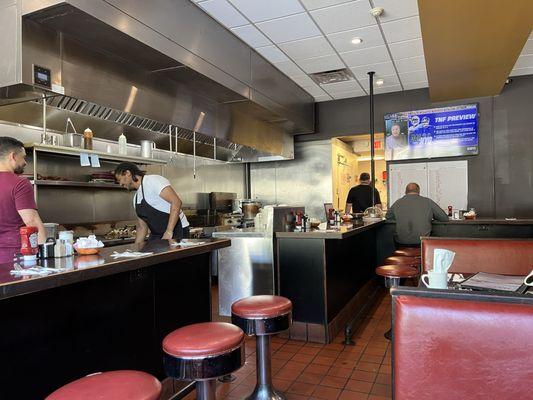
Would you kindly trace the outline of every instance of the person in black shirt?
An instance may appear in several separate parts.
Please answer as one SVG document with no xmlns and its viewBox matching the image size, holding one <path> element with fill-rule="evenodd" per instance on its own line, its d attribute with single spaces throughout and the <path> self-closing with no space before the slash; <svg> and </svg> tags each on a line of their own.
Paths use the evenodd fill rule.
<svg viewBox="0 0 533 400">
<path fill-rule="evenodd" d="M 368 173 L 364 172 L 359 176 L 359 185 L 356 186 L 350 189 L 347 197 L 345 211 L 346 214 L 352 213 L 364 212 L 367 208 L 372 206 L 372 190 L 370 176 Z M 374 188 L 374 202 L 376 206 L 381 207 L 381 199 L 378 191 Z"/>
</svg>

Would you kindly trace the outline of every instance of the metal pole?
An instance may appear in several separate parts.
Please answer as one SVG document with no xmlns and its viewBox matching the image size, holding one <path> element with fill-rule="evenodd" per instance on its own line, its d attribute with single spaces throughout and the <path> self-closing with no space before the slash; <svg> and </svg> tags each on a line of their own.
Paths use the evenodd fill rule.
<svg viewBox="0 0 533 400">
<path fill-rule="evenodd" d="M 375 133 L 374 122 L 374 98 L 373 77 L 376 72 L 372 71 L 368 72 L 369 78 L 369 84 L 370 94 L 369 98 L 370 104 L 370 135 L 371 157 L 371 177 L 372 199 L 372 208 L 375 204 L 375 163 L 374 159 L 375 155 L 374 140 Z"/>
<path fill-rule="evenodd" d="M 43 108 L 42 112 L 43 126 L 43 134 L 41 142 L 43 144 L 47 144 L 47 132 L 46 119 L 47 115 L 46 110 L 46 104 L 47 106 L 46 97 L 44 93 L 43 96 Z"/>
<path fill-rule="evenodd" d="M 170 152 L 174 151 L 172 149 L 172 125 L 169 125 L 169 129 L 168 127 L 169 133 L 169 150 Z"/>
<path fill-rule="evenodd" d="M 214 149 L 213 156 L 214 160 L 218 159 L 217 158 L 217 152 L 216 148 L 217 146 L 216 142 L 216 138 L 217 137 L 213 138 L 213 144 L 214 148 L 213 151 Z"/>
</svg>

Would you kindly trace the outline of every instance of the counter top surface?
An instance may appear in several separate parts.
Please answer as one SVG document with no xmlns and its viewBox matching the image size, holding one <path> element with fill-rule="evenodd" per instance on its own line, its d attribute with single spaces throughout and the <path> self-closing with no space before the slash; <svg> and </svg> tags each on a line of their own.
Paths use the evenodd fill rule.
<svg viewBox="0 0 533 400">
<path fill-rule="evenodd" d="M 439 221 L 433 220 L 431 224 L 440 225 L 503 225 L 533 225 L 533 219 L 506 219 L 484 218 L 479 218 L 471 220 L 463 219 L 457 220 L 451 219 L 448 221 Z M 393 224 L 396 222 L 394 221 L 387 220 L 386 223 Z"/>
<path fill-rule="evenodd" d="M 363 232 L 377 226 L 381 225 L 386 221 L 372 222 L 366 223 L 362 222 L 348 223 L 344 223 L 335 229 L 312 229 L 311 231 L 303 232 L 298 231 L 292 232 L 276 232 L 276 238 L 293 238 L 316 239 L 343 239 Z"/>
<path fill-rule="evenodd" d="M 171 245 L 170 241 L 164 240 L 149 241 L 140 245 L 130 244 L 101 249 L 100 254 L 82 256 L 76 255 L 72 257 L 39 260 L 37 265 L 50 268 L 65 268 L 66 270 L 41 276 L 21 275 L 12 276 L 11 271 L 17 268 L 26 268 L 31 265 L 20 262 L 0 264 L 0 300 L 7 298 L 48 289 L 74 283 L 129 271 L 204 253 L 231 245 L 231 241 L 227 239 L 190 239 L 186 241 L 200 244 L 184 247 Z M 127 250 L 147 252 L 152 252 L 153 254 L 137 258 L 121 258 L 115 259 L 110 256 L 115 252 L 123 252 Z"/>
<path fill-rule="evenodd" d="M 225 237 L 265 237 L 267 234 L 267 232 L 260 230 L 256 230 L 256 228 L 239 228 L 229 227 L 226 229 L 220 229 L 220 228 L 212 233 L 212 237 L 224 238 Z"/>
</svg>

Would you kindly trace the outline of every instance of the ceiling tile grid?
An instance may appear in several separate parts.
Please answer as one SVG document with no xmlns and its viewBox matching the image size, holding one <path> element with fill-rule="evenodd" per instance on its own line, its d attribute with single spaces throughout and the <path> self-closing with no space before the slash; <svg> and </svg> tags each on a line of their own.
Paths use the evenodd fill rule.
<svg viewBox="0 0 533 400">
<path fill-rule="evenodd" d="M 220 23 L 264 57 L 306 91 L 318 101 L 367 95 L 369 90 L 368 71 L 375 71 L 375 79 L 383 79 L 383 84 L 375 87 L 375 93 L 383 93 L 428 87 L 428 83 L 418 10 L 417 0 L 211 0 L 191 0 Z M 342 68 L 348 69 L 353 76 L 354 80 L 318 86 L 308 75 L 312 73 L 321 72 Z M 510 75 L 533 74 L 533 32 Z M 371 16 L 372 7 L 383 7 L 384 11 L 379 17 Z"/>
</svg>

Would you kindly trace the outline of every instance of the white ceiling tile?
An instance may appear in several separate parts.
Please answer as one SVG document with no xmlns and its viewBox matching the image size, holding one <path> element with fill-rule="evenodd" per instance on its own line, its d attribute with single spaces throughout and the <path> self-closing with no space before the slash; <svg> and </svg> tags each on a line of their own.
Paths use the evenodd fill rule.
<svg viewBox="0 0 533 400">
<path fill-rule="evenodd" d="M 511 71 L 510 76 L 533 75 L 533 67 L 528 67 L 530 68 L 526 68 L 514 69 Z"/>
<path fill-rule="evenodd" d="M 257 27 L 273 41 L 279 43 L 297 40 L 322 35 L 318 28 L 312 20 L 306 13 L 303 13 L 264 22 L 257 24 Z"/>
<path fill-rule="evenodd" d="M 298 0 L 267 0 L 269 1 L 261 0 L 228 0 L 240 11 L 253 22 L 257 22 L 264 21 L 289 15 L 303 12 L 305 11 Z"/>
<path fill-rule="evenodd" d="M 388 86 L 376 87 L 374 90 L 374 94 L 380 94 L 393 92 L 397 92 L 402 91 L 402 87 L 399 85 L 390 85 L 392 86 Z"/>
<path fill-rule="evenodd" d="M 345 67 L 341 60 L 337 55 L 331 55 L 327 56 L 319 57 L 303 60 L 297 62 L 300 67 L 307 73 L 313 73 L 326 71 L 338 69 Z"/>
<path fill-rule="evenodd" d="M 428 80 L 426 70 L 420 70 L 422 71 L 417 71 L 404 73 L 400 73 L 399 76 L 402 83 L 403 84 L 419 82 L 426 81 Z"/>
<path fill-rule="evenodd" d="M 306 92 L 313 96 L 323 96 L 328 94 L 317 85 L 314 86 L 309 86 L 303 89 L 306 91 Z"/>
<path fill-rule="evenodd" d="M 347 0 L 302 0 L 302 2 L 306 8 L 306 9 L 311 10 L 327 7 L 347 2 Z"/>
<path fill-rule="evenodd" d="M 299 60 L 334 54 L 335 52 L 323 36 L 316 37 L 280 44 L 279 46 L 288 56 L 294 60 Z"/>
<path fill-rule="evenodd" d="M 358 83 L 354 80 L 349 80 L 351 81 L 346 81 L 322 85 L 322 87 L 327 93 L 332 94 L 351 91 L 362 91 L 362 90 Z"/>
<path fill-rule="evenodd" d="M 417 0 L 374 0 L 373 2 L 375 7 L 384 7 L 384 12 L 379 18 L 381 22 L 386 22 L 394 20 L 414 16 L 419 14 Z"/>
<path fill-rule="evenodd" d="M 426 68 L 424 56 L 419 56 L 417 57 L 407 58 L 394 61 L 398 71 L 398 73 L 402 73 L 422 70 Z"/>
<path fill-rule="evenodd" d="M 329 40 L 338 52 L 343 52 L 362 49 L 370 47 L 380 46 L 385 44 L 379 27 L 377 25 L 327 35 Z M 361 44 L 355 45 L 351 42 L 354 37 L 358 37 L 363 40 Z"/>
<path fill-rule="evenodd" d="M 528 39 L 530 40 L 527 40 L 525 45 L 521 53 L 521 55 L 528 55 L 533 54 L 533 39 Z"/>
<path fill-rule="evenodd" d="M 389 44 L 397 42 L 402 41 L 419 38 L 422 36 L 421 33 L 420 22 L 418 16 L 414 16 L 416 17 L 412 17 L 385 23 L 381 24 L 383 30 L 387 41 Z"/>
<path fill-rule="evenodd" d="M 297 76 L 291 77 L 292 80 L 299 85 L 304 88 L 307 87 L 311 87 L 316 85 L 316 83 L 307 75 L 300 75 L 302 76 Z"/>
<path fill-rule="evenodd" d="M 428 87 L 428 83 L 427 81 L 423 81 L 421 82 L 417 82 L 409 83 L 403 82 L 403 85 L 405 90 L 409 90 L 423 88 Z"/>
<path fill-rule="evenodd" d="M 384 63 L 379 63 L 350 68 L 356 77 L 360 80 L 368 80 L 367 72 L 373 71 L 377 74 L 374 76 L 386 76 L 396 74 L 396 72 L 392 63 L 393 62 L 386 62 Z"/>
<path fill-rule="evenodd" d="M 289 61 L 284 61 L 286 62 L 275 63 L 274 65 L 281 71 L 285 74 L 290 77 L 305 75 L 305 72 L 294 63 L 295 62 Z"/>
<path fill-rule="evenodd" d="M 271 42 L 256 28 L 252 25 L 248 25 L 234 28 L 230 30 L 250 46 L 254 48 L 264 46 L 271 44 Z"/>
<path fill-rule="evenodd" d="M 270 46 L 259 47 L 255 49 L 255 50 L 268 60 L 273 63 L 277 63 L 287 61 L 289 61 L 288 57 L 277 47 L 273 45 L 268 45 Z"/>
<path fill-rule="evenodd" d="M 365 92 L 361 90 L 362 91 L 352 91 L 337 93 L 331 96 L 335 99 L 343 99 L 348 98 L 365 96 L 366 94 Z"/>
<path fill-rule="evenodd" d="M 384 62 L 390 61 L 390 57 L 385 46 L 378 46 L 375 47 L 359 50 L 347 52 L 344 52 L 340 54 L 342 58 L 346 63 L 350 67 L 354 67 Z"/>
<path fill-rule="evenodd" d="M 392 43 L 389 46 L 393 59 L 395 60 L 412 57 L 421 56 L 425 55 L 424 54 L 422 38 L 417 39 L 404 41 L 400 42 Z"/>
<path fill-rule="evenodd" d="M 236 26 L 245 25 L 249 23 L 234 7 L 225 0 L 210 0 L 203 2 L 199 3 L 199 6 L 226 27 L 231 28 Z"/>
<path fill-rule="evenodd" d="M 315 102 L 319 102 L 328 101 L 332 100 L 332 97 L 328 95 L 324 95 L 320 96 L 314 96 Z"/>
<path fill-rule="evenodd" d="M 375 90 L 379 88 L 399 85 L 400 83 L 398 78 L 396 74 L 392 75 L 381 75 L 377 74 L 375 75 L 374 76 L 374 82 L 378 79 L 383 79 L 384 81 L 383 85 L 381 86 L 374 85 Z M 360 79 L 360 82 L 364 89 L 368 91 L 369 89 L 369 83 L 368 76 L 366 76 L 365 79 Z"/>
<path fill-rule="evenodd" d="M 516 69 L 533 67 L 533 55 L 526 55 L 522 56 L 519 56 L 516 63 L 515 64 L 513 69 Z"/>
<path fill-rule="evenodd" d="M 326 34 L 348 30 L 376 24 L 376 20 L 370 13 L 370 3 L 366 0 L 360 0 L 311 11 L 311 14 L 317 23 Z"/>
</svg>

